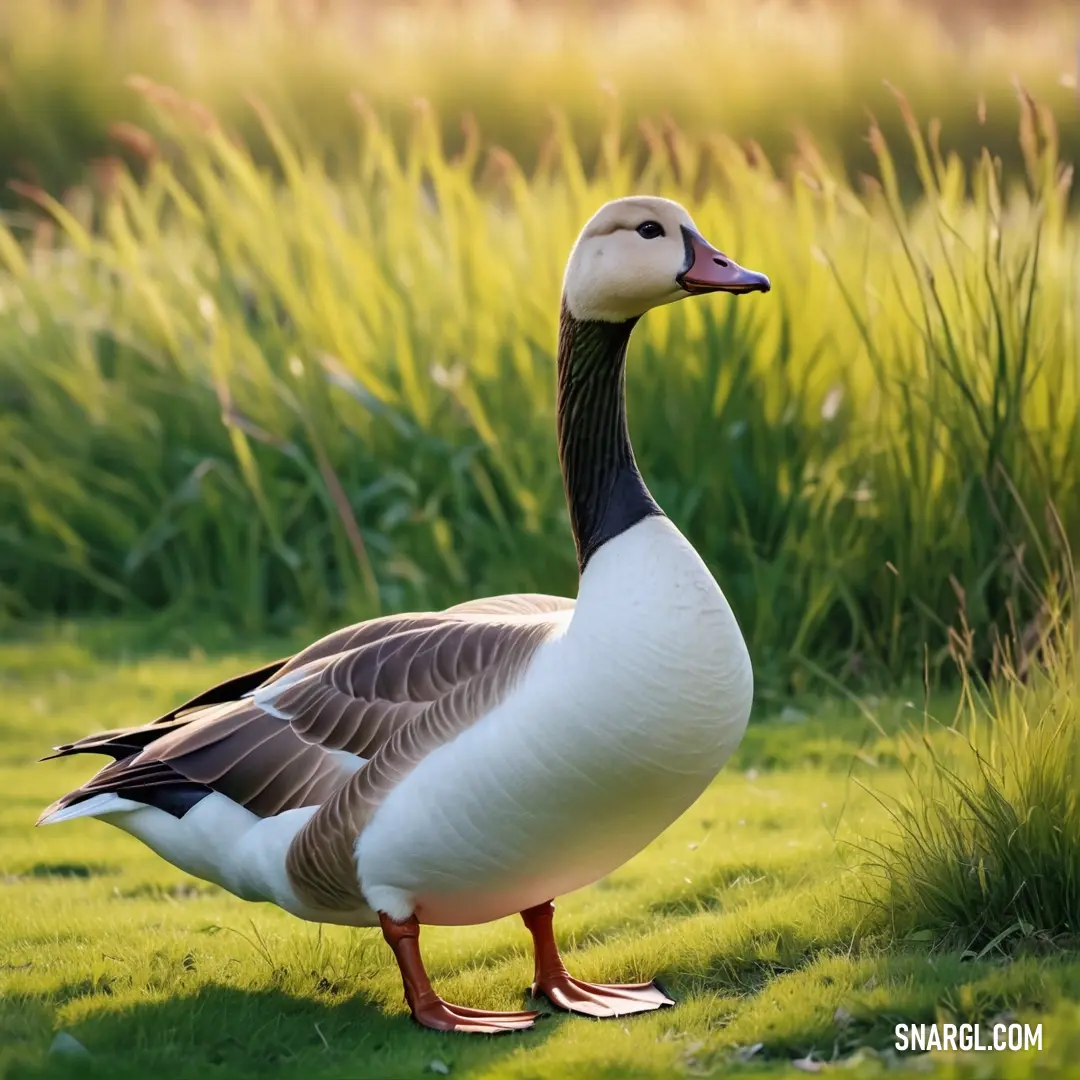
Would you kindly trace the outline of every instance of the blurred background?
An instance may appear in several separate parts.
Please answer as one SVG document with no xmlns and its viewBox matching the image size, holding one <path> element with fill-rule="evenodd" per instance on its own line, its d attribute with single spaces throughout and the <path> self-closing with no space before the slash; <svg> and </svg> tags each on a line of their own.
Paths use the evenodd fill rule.
<svg viewBox="0 0 1080 1080">
<path fill-rule="evenodd" d="M 532 589 L 573 594 L 577 583 L 554 446 L 554 350 L 561 269 L 577 229 L 604 199 L 645 189 L 682 200 L 712 240 L 775 281 L 771 296 L 684 306 L 650 315 L 634 339 L 629 376 L 631 426 L 641 466 L 657 498 L 711 564 L 745 628 L 767 697 L 823 680 L 893 682 L 941 668 L 967 626 L 979 662 L 992 662 L 996 630 L 1036 631 L 1059 591 L 1067 541 L 1080 535 L 1080 459 L 1077 241 L 1070 174 L 1080 140 L 1076 6 L 1055 0 L 682 2 L 237 0 L 7 0 L 0 20 L 0 616 L 8 632 L 73 619 L 132 619 L 159 643 L 307 632 L 397 609 L 446 605 L 482 593 Z"/>
<path fill-rule="evenodd" d="M 355 161 L 360 134 L 348 95 L 360 92 L 401 141 L 418 97 L 432 103 L 448 153 L 463 147 L 462 118 L 474 117 L 485 142 L 505 147 L 526 169 L 534 168 L 549 131 L 552 108 L 565 115 L 588 167 L 613 119 L 631 146 L 644 149 L 641 120 L 670 118 L 691 139 L 720 131 L 737 140 L 754 140 L 779 167 L 797 148 L 797 132 L 809 131 L 827 159 L 853 175 L 876 167 L 866 137 L 868 112 L 875 113 L 887 138 L 904 130 L 887 81 L 903 90 L 922 120 L 940 119 L 945 145 L 969 160 L 985 146 L 1011 166 L 1018 162 L 1016 80 L 1056 113 L 1064 139 L 1074 146 L 1080 122 L 1074 98 L 1080 12 L 1067 0 L 911 0 L 905 4 L 866 0 L 750 0 L 740 4 L 715 0 L 306 0 L 8 0 L 1 13 L 3 99 L 0 111 L 0 169 L 58 191 L 83 179 L 88 163 L 119 151 L 109 126 L 124 121 L 156 126 L 142 99 L 125 84 L 133 72 L 167 84 L 207 105 L 242 138 L 259 160 L 274 160 L 247 96 L 257 94 L 289 134 L 339 169 Z M 904 185 L 914 183 L 909 147 L 899 145 Z"/>
</svg>

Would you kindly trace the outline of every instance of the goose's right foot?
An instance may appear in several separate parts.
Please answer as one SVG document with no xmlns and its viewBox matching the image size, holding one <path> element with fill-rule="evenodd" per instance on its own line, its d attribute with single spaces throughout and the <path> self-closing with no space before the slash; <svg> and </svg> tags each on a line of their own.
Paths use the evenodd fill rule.
<svg viewBox="0 0 1080 1080">
<path fill-rule="evenodd" d="M 422 1026 L 436 1030 L 483 1034 L 498 1034 L 531 1028 L 540 1014 L 536 1012 L 501 1012 L 473 1009 L 446 1003 L 432 988 L 421 958 L 419 947 L 419 924 L 415 916 L 399 924 L 380 912 L 380 921 L 384 938 L 394 953 L 401 972 L 406 1001 L 410 1008 L 413 1019 Z"/>
</svg>

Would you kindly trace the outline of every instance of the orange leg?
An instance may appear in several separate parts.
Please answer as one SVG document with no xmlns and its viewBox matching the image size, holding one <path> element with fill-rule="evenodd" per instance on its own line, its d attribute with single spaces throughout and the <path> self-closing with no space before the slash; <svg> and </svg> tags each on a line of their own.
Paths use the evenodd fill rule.
<svg viewBox="0 0 1080 1080">
<path fill-rule="evenodd" d="M 499 1012 L 471 1009 L 449 1004 L 439 997 L 432 987 L 423 964 L 419 947 L 419 924 L 415 916 L 398 924 L 380 912 L 380 921 L 384 938 L 392 950 L 400 968 L 406 1001 L 416 1022 L 422 1026 L 442 1031 L 494 1034 L 531 1028 L 539 1014 L 535 1012 Z"/>
<path fill-rule="evenodd" d="M 570 976 L 562 961 L 552 930 L 554 902 L 550 901 L 521 912 L 522 917 L 533 938 L 535 954 L 535 975 L 532 991 L 533 996 L 543 995 L 557 1008 L 594 1017 L 613 1017 L 649 1011 L 676 1004 L 654 983 L 615 985 L 587 983 Z"/>
</svg>

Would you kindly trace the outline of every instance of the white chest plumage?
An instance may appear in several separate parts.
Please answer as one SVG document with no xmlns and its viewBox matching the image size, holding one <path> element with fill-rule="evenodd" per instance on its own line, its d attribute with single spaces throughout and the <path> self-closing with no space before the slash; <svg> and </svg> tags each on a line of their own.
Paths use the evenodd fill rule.
<svg viewBox="0 0 1080 1080">
<path fill-rule="evenodd" d="M 650 516 L 601 548 L 584 572 L 577 605 L 562 636 L 544 644 L 515 691 L 490 715 L 424 760 L 384 802 L 356 844 L 358 871 L 368 903 L 395 916 L 415 908 L 422 922 L 468 923 L 497 918 L 594 881 L 642 849 L 699 796 L 740 742 L 749 714 L 753 683 L 749 656 L 731 609 L 699 556 L 667 518 Z"/>
</svg>

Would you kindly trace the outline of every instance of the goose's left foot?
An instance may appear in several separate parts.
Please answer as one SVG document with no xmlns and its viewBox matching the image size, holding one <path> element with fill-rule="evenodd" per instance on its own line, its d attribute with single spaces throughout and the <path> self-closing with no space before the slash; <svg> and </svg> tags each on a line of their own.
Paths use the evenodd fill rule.
<svg viewBox="0 0 1080 1080">
<path fill-rule="evenodd" d="M 522 918 L 533 937 L 535 957 L 535 978 L 530 992 L 535 996 L 543 995 L 556 1007 L 570 1012 L 601 1018 L 623 1016 L 672 1006 L 676 1003 L 653 982 L 638 984 L 591 984 L 572 977 L 563 964 L 552 930 L 554 903 L 550 901 L 521 912 Z"/>
</svg>

